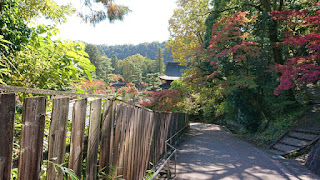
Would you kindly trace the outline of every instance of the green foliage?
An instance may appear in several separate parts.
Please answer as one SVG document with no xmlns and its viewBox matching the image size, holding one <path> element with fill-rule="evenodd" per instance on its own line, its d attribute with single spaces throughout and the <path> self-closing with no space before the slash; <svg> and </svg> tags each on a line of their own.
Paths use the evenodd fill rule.
<svg viewBox="0 0 320 180">
<path fill-rule="evenodd" d="M 122 175 L 117 175 L 116 172 L 117 169 L 121 169 L 121 167 L 118 167 L 112 166 L 110 167 L 109 168 L 109 174 L 106 173 L 105 170 L 107 167 L 105 167 L 99 170 L 98 175 L 98 180 L 115 180 L 115 179 L 119 180 L 123 180 Z"/>
<path fill-rule="evenodd" d="M 1 77 L 0 82 L 0 84 L 7 84 L 1 79 L 5 78 L 3 77 L 9 74 L 8 68 L 9 70 L 9 65 L 8 60 L 4 55 L 2 51 L 0 51 L 0 79 Z M 4 40 L 2 35 L 0 35 L 0 47 L 5 48 L 3 49 L 7 52 L 8 50 L 8 46 L 7 48 L 6 44 L 10 44 L 10 42 L 5 40 Z"/>
<path fill-rule="evenodd" d="M 126 81 L 130 82 L 134 82 L 136 84 L 140 84 L 138 83 L 142 82 L 142 77 L 146 75 L 147 67 L 145 63 L 146 59 L 146 58 L 139 54 L 135 54 L 137 55 L 130 56 L 123 60 L 119 60 L 119 68 L 123 74 L 123 77 Z"/>
<path fill-rule="evenodd" d="M 10 59 L 15 68 L 11 68 L 10 73 L 8 76 L 7 83 L 13 85 L 38 88 L 56 90 L 68 90 L 72 84 L 78 81 L 81 76 L 86 76 L 91 80 L 91 72 L 94 72 L 95 68 L 86 57 L 88 56 L 84 51 L 84 44 L 70 41 L 59 41 L 61 40 L 52 41 L 51 36 L 55 34 L 57 30 L 54 26 L 47 26 L 39 25 L 35 30 L 34 28 L 30 41 L 27 46 L 27 48 L 19 52 Z"/>
<path fill-rule="evenodd" d="M 163 54 L 164 62 L 172 62 L 171 51 L 165 47 L 166 42 L 153 42 L 151 43 L 143 43 L 135 45 L 116 45 L 112 46 L 104 45 L 98 45 L 99 50 L 102 55 L 106 55 L 107 57 L 111 57 L 115 56 L 119 59 L 125 59 L 130 56 L 137 54 L 140 54 L 144 56 L 149 59 L 155 60 L 158 50 L 159 46 L 163 51 Z"/>
<path fill-rule="evenodd" d="M 237 109 L 237 120 L 236 118 L 237 123 L 238 123 L 247 130 L 252 133 L 257 131 L 262 121 L 261 113 L 254 107 L 252 105 L 242 94 L 241 91 L 235 91 L 234 93 L 229 95 L 229 99 L 231 100 L 233 104 Z"/>
<path fill-rule="evenodd" d="M 175 80 L 172 82 L 171 82 L 170 86 L 171 84 L 171 88 L 175 90 L 182 89 L 186 86 L 185 85 L 182 79 L 177 79 L 179 80 Z"/>
<path fill-rule="evenodd" d="M 159 77 L 159 73 L 154 73 L 152 74 L 147 74 L 146 81 L 146 82 L 148 85 L 147 90 L 154 91 L 158 91 L 162 89 L 158 86 L 161 84 L 161 81 Z"/>
<path fill-rule="evenodd" d="M 24 46 L 24 45 L 28 43 L 31 33 L 31 28 L 28 27 L 24 20 L 21 16 L 20 6 L 18 1 L 4 1 L 0 3 L 0 34 L 2 37 L 2 42 L 5 40 L 12 42 L 10 44 L 6 44 L 6 46 L 0 46 L 0 52 L 7 56 L 15 51 L 17 51 L 21 50 Z"/>
<path fill-rule="evenodd" d="M 297 119 L 301 117 L 306 110 L 306 108 L 301 106 L 300 107 L 296 107 L 289 109 L 285 112 L 277 116 L 271 123 L 268 127 L 268 128 L 263 131 L 257 132 L 255 136 L 256 139 L 252 139 L 254 140 L 264 144 L 270 144 L 283 133 L 290 129 L 292 126 L 296 125 Z"/>
<path fill-rule="evenodd" d="M 56 22 L 57 23 L 61 23 L 66 21 L 66 15 L 71 15 L 74 11 L 70 4 L 65 6 L 59 6 L 55 1 L 51 0 L 37 1 L 39 0 L 17 0 L 18 3 L 19 1 L 19 9 L 20 15 L 24 20 L 29 22 L 33 19 L 43 16 L 48 19 L 50 19 Z"/>
<path fill-rule="evenodd" d="M 192 0 L 188 1 L 180 0 L 176 2 L 178 7 L 174 11 L 173 15 L 169 21 L 169 27 L 170 35 L 169 42 L 165 45 L 168 49 L 172 50 L 172 56 L 174 60 L 179 62 L 185 65 L 193 60 L 197 55 L 198 48 L 203 46 L 203 37 L 206 29 L 205 25 L 205 21 L 209 14 L 209 0 Z"/>
<path fill-rule="evenodd" d="M 156 67 L 160 75 L 164 74 L 165 70 L 165 66 L 164 61 L 162 49 L 159 47 L 158 50 L 156 57 Z"/>
</svg>

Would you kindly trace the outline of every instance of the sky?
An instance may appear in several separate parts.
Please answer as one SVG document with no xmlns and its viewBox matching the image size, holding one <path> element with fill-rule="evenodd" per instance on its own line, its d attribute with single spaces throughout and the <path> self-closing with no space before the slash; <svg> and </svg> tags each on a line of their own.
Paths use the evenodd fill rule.
<svg viewBox="0 0 320 180">
<path fill-rule="evenodd" d="M 57 26 L 60 30 L 60 34 L 58 37 L 62 39 L 79 40 L 89 43 L 96 44 L 116 45 L 129 44 L 133 44 L 135 45 L 140 43 L 157 41 L 161 42 L 169 40 L 168 21 L 172 15 L 174 10 L 176 7 L 176 0 L 117 0 L 115 3 L 128 6 L 131 11 L 128 15 L 125 16 L 123 21 L 117 21 L 110 24 L 108 20 L 100 22 L 100 23 L 94 26 L 81 22 L 81 19 L 75 15 L 68 17 L 68 22 Z M 63 3 L 68 2 L 72 2 L 73 6 L 78 7 L 80 0 L 64 0 Z M 62 0 L 57 0 L 58 4 L 62 2 Z"/>
</svg>

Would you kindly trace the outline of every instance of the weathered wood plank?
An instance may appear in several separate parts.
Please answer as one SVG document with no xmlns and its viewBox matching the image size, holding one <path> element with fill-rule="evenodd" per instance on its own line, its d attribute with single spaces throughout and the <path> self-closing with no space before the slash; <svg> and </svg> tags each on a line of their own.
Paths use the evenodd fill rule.
<svg viewBox="0 0 320 180">
<path fill-rule="evenodd" d="M 101 99 L 98 99 L 91 102 L 90 111 L 90 122 L 89 126 L 88 147 L 87 153 L 86 176 L 86 180 L 95 180 L 97 177 L 97 158 L 99 142 L 100 132 L 101 112 Z"/>
<path fill-rule="evenodd" d="M 131 112 L 132 111 L 130 119 L 130 131 L 128 143 L 129 143 L 128 148 L 128 161 L 126 173 L 126 178 L 129 179 L 131 178 L 132 174 L 133 158 L 133 151 L 134 131 L 136 123 L 135 122 L 135 113 L 136 115 L 135 107 L 130 107 L 132 108 Z"/>
<path fill-rule="evenodd" d="M 13 142 L 14 125 L 15 109 L 15 95 L 16 94 L 13 93 L 9 94 L 0 94 L 0 125 L 1 123 L 0 130 L 0 135 L 1 133 L 0 140 L 0 179 L 4 180 L 8 180 L 11 179 L 12 154 Z"/>
<path fill-rule="evenodd" d="M 126 131 L 125 143 L 124 147 L 125 147 L 124 153 L 123 157 L 124 156 L 123 173 L 123 178 L 126 179 L 127 179 L 128 175 L 128 171 L 130 162 L 129 150 L 130 143 L 130 139 L 132 132 L 132 125 L 133 125 L 132 121 L 132 117 L 134 112 L 132 107 L 130 105 L 128 108 L 128 117 Z"/>
<path fill-rule="evenodd" d="M 53 163 L 57 164 L 61 164 L 65 161 L 66 139 L 67 130 L 68 116 L 69 102 L 69 98 L 67 97 L 55 97 L 51 100 L 53 101 L 52 114 L 51 122 L 50 127 L 49 138 L 48 159 L 49 161 L 47 167 L 48 167 L 47 174 L 47 178 L 48 180 L 63 179 L 63 177 L 60 169 L 56 169 L 59 171 L 56 173 Z"/>
<path fill-rule="evenodd" d="M 114 165 L 116 168 L 120 168 L 119 165 L 119 147 L 121 132 L 122 119 L 124 108 L 123 110 L 123 105 L 122 103 L 117 105 L 117 116 L 116 121 L 115 134 L 115 138 L 113 152 L 113 159 Z"/>
<path fill-rule="evenodd" d="M 80 178 L 81 178 L 82 156 L 83 156 L 83 141 L 85 126 L 86 111 L 87 105 L 87 99 L 78 99 L 80 100 L 76 100 L 73 109 L 72 125 L 70 149 L 69 164 L 69 168 L 74 170 L 75 174 Z"/>
<path fill-rule="evenodd" d="M 124 109 L 122 118 L 121 131 L 120 141 L 119 150 L 119 169 L 117 170 L 117 174 L 119 175 L 123 175 L 123 171 L 124 159 L 124 147 L 125 141 L 126 131 L 128 120 L 129 109 L 127 105 L 124 105 L 123 107 Z"/>
<path fill-rule="evenodd" d="M 21 143 L 21 148 L 19 162 L 19 179 L 28 180 L 34 180 L 39 179 L 42 156 L 44 133 L 45 124 L 46 102 L 46 97 L 32 97 L 30 98 L 25 98 L 24 100 L 22 118 Z"/>
<path fill-rule="evenodd" d="M 109 153 L 110 160 L 109 167 L 114 166 L 114 161 L 113 156 L 114 150 L 115 134 L 114 136 L 115 132 L 115 115 L 117 111 L 117 102 L 115 101 L 113 101 L 113 106 L 112 104 L 113 108 L 112 111 L 114 115 L 112 116 L 111 129 L 110 144 L 110 155 Z"/>
<path fill-rule="evenodd" d="M 23 87 L 6 85 L 1 85 L 0 83 L 0 89 L 1 91 L 18 92 L 29 93 L 33 94 L 52 95 L 57 95 L 73 97 L 78 97 L 76 96 L 87 98 L 92 97 L 103 98 L 107 98 L 112 99 L 112 97 L 107 95 L 95 94 L 88 94 L 76 93 L 65 91 L 47 90 L 43 89 L 39 89 Z"/>
<path fill-rule="evenodd" d="M 136 159 L 138 146 L 137 142 L 138 120 L 139 122 L 138 115 L 139 111 L 137 107 L 135 107 L 134 110 L 135 111 L 134 120 L 133 135 L 132 142 L 131 159 L 130 171 L 130 175 L 129 179 L 137 179 L 135 166 L 136 164 Z"/>
<path fill-rule="evenodd" d="M 99 165 L 100 170 L 103 169 L 107 174 L 109 171 L 109 167 L 111 164 L 110 160 L 113 158 L 110 158 L 110 152 L 111 132 L 113 127 L 114 117 L 113 105 L 113 101 L 107 101 L 104 103 L 103 112 L 103 119 L 101 136 L 100 153 L 100 167 Z"/>
</svg>

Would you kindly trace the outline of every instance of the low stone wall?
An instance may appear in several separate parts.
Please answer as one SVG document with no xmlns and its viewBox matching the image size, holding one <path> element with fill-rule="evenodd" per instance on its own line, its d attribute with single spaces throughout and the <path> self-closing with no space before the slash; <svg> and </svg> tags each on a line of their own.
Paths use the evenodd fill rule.
<svg viewBox="0 0 320 180">
<path fill-rule="evenodd" d="M 313 149 L 309 155 L 307 160 L 306 165 L 312 172 L 320 176 L 320 141 L 318 141 L 318 142 Z"/>
</svg>

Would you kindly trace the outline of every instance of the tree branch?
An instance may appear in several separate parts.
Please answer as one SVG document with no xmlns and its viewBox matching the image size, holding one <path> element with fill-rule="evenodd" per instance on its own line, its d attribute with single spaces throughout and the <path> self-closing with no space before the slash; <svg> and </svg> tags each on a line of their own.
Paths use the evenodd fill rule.
<svg viewBox="0 0 320 180">
<path fill-rule="evenodd" d="M 248 3 L 245 3 L 241 6 L 237 6 L 221 10 L 217 10 L 208 12 L 209 14 L 216 13 L 220 13 L 232 10 L 234 10 L 242 8 L 244 6 L 249 6 L 254 8 L 260 11 L 263 11 L 261 7 L 261 4 L 257 5 Z"/>
</svg>

